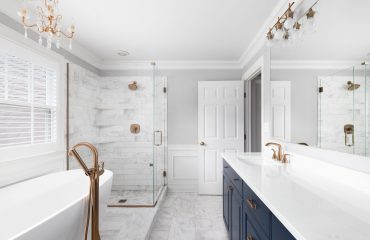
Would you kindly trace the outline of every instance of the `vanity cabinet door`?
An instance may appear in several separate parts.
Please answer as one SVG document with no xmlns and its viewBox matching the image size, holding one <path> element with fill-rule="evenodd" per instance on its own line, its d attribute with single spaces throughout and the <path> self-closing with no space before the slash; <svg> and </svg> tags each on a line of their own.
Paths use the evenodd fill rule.
<svg viewBox="0 0 370 240">
<path fill-rule="evenodd" d="M 242 229 L 243 231 L 242 224 L 243 217 L 242 202 L 242 197 L 236 189 L 233 189 L 232 193 L 231 208 L 232 213 L 231 214 L 232 218 L 231 225 L 230 233 L 231 231 L 231 239 L 234 240 L 241 240 L 243 239 L 242 235 Z"/>
<path fill-rule="evenodd" d="M 272 216 L 272 231 L 271 236 L 272 234 L 272 240 L 295 240 L 295 238 L 293 236 L 284 226 L 275 216 Z"/>
<path fill-rule="evenodd" d="M 229 232 L 230 228 L 230 220 L 231 214 L 230 203 L 231 195 L 230 188 L 230 184 L 228 179 L 224 174 L 223 177 L 223 216 L 226 227 Z"/>
</svg>

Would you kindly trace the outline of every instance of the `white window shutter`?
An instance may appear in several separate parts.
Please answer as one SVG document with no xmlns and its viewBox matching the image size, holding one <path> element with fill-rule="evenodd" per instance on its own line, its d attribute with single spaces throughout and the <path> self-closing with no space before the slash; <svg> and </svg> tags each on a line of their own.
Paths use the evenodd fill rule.
<svg viewBox="0 0 370 240">
<path fill-rule="evenodd" d="M 17 145 L 35 144 L 52 143 L 56 142 L 56 88 L 57 74 L 56 70 L 35 64 L 28 60 L 7 54 L 0 53 L 0 147 L 5 147 Z"/>
</svg>

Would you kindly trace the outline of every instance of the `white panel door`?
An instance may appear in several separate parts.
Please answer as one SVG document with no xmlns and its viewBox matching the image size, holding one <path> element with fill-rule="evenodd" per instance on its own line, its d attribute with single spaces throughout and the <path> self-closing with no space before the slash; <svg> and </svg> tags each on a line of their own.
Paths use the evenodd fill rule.
<svg viewBox="0 0 370 240">
<path fill-rule="evenodd" d="M 290 81 L 271 81 L 271 108 L 272 130 L 272 138 L 273 138 L 285 141 L 290 141 L 291 137 L 291 85 Z"/>
<path fill-rule="evenodd" d="M 198 121 L 199 153 L 199 193 L 202 194 L 222 195 L 222 170 L 223 172 L 221 153 L 226 152 L 242 152 L 244 147 L 244 98 L 243 81 L 203 81 L 198 83 Z"/>
</svg>

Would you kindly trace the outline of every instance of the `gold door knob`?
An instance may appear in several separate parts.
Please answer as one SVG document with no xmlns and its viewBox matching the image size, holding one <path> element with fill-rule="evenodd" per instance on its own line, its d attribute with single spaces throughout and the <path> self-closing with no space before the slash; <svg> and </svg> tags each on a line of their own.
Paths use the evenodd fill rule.
<svg viewBox="0 0 370 240">
<path fill-rule="evenodd" d="M 202 141 L 201 143 L 200 141 L 200 145 L 203 146 L 206 144 Z"/>
</svg>

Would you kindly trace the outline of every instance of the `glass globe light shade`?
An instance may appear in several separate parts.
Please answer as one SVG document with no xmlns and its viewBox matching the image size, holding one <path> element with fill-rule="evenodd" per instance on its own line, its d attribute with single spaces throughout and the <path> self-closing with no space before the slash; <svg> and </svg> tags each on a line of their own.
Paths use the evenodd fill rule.
<svg viewBox="0 0 370 240">
<path fill-rule="evenodd" d="M 274 35 L 277 40 L 279 40 L 283 38 L 284 34 L 284 33 L 283 29 L 277 29 Z"/>
</svg>

